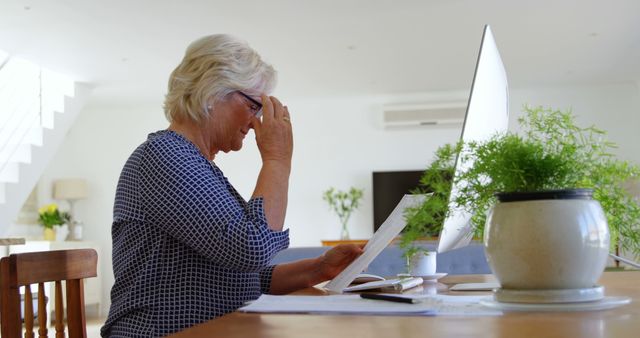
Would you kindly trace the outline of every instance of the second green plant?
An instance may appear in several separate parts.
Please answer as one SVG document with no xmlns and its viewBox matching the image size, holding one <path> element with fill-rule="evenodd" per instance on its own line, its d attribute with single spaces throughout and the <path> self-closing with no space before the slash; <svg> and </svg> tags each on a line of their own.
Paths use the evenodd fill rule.
<svg viewBox="0 0 640 338">
<path fill-rule="evenodd" d="M 336 190 L 335 188 L 331 187 L 323 193 L 323 199 L 328 202 L 331 209 L 335 211 L 339 218 L 342 226 L 341 240 L 347 240 L 350 238 L 348 230 L 348 221 L 352 213 L 359 207 L 359 203 L 363 196 L 363 189 L 359 189 L 352 187 L 347 191 Z"/>
</svg>

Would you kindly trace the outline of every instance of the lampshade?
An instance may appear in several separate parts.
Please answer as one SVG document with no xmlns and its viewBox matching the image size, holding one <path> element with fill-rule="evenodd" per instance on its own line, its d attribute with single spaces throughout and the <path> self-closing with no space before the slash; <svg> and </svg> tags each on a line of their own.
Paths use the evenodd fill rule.
<svg viewBox="0 0 640 338">
<path fill-rule="evenodd" d="M 82 199 L 87 197 L 87 185 L 85 179 L 79 179 L 76 178 L 72 179 L 62 179 L 54 181 L 53 198 L 58 199 L 64 199 L 69 200 Z"/>
</svg>

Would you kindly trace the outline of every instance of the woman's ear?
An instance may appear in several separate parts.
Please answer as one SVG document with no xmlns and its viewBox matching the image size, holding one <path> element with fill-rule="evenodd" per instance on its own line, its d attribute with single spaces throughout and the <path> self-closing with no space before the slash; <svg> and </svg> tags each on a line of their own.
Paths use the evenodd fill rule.
<svg viewBox="0 0 640 338">
<path fill-rule="evenodd" d="M 210 98 L 206 100 L 206 113 L 209 114 L 211 113 L 214 106 L 214 103 L 212 98 Z"/>
</svg>

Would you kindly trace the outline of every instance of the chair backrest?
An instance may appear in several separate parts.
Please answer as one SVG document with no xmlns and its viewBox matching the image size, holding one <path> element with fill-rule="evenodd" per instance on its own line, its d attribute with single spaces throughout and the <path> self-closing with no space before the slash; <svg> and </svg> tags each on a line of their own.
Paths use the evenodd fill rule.
<svg viewBox="0 0 640 338">
<path fill-rule="evenodd" d="M 47 337 L 47 320 L 44 285 L 45 282 L 55 282 L 55 321 L 56 337 L 64 337 L 62 281 L 66 281 L 66 305 L 68 333 L 70 338 L 81 337 L 87 337 L 83 287 L 82 279 L 97 276 L 97 252 L 92 249 L 81 249 L 77 250 L 64 250 L 13 254 L 0 260 L 0 299 L 1 307 L 0 319 L 1 333 L 3 338 L 17 338 L 21 336 L 22 326 L 20 306 L 20 287 L 25 286 L 24 313 L 25 337 L 33 337 L 33 302 L 30 285 L 38 284 L 38 309 L 39 337 Z"/>
</svg>

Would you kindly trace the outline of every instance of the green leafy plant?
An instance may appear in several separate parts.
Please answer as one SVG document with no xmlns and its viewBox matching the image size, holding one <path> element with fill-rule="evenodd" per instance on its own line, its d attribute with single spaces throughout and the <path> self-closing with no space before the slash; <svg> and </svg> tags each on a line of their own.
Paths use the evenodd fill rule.
<svg viewBox="0 0 640 338">
<path fill-rule="evenodd" d="M 334 210 L 339 217 L 342 227 L 342 239 L 348 239 L 348 232 L 347 223 L 352 213 L 359 207 L 359 203 L 363 195 L 363 190 L 352 187 L 347 191 L 343 191 L 337 190 L 332 187 L 323 193 L 323 199 L 328 202 L 330 209 Z"/>
<path fill-rule="evenodd" d="M 59 226 L 69 222 L 71 218 L 69 213 L 59 210 L 57 204 L 54 203 L 44 206 L 39 209 L 39 217 L 38 221 L 44 228 L 51 229 L 55 226 Z"/>
<path fill-rule="evenodd" d="M 522 192 L 574 188 L 589 188 L 594 190 L 594 199 L 598 200 L 605 211 L 611 235 L 611 244 L 640 255 L 640 206 L 623 188 L 624 181 L 640 177 L 640 168 L 627 162 L 616 159 L 612 152 L 616 145 L 606 139 L 606 132 L 593 126 L 584 128 L 577 126 L 574 115 L 569 111 L 554 110 L 541 107 L 525 107 L 523 116 L 518 120 L 523 131 L 522 135 L 512 133 L 498 134 L 486 141 L 443 146 L 436 153 L 436 159 L 424 174 L 420 187 L 434 183 L 427 172 L 439 166 L 452 171 L 458 154 L 462 170 L 455 179 L 461 189 L 452 201 L 453 208 L 467 211 L 472 215 L 471 222 L 478 236 L 482 234 L 489 209 L 496 203 L 495 194 L 499 192 Z M 434 201 L 428 199 L 420 206 L 406 211 L 407 229 L 401 243 L 407 252 L 415 251 L 413 243 L 415 236 L 425 228 L 424 221 L 427 217 L 421 214 L 436 211 L 436 215 L 443 215 L 442 220 L 452 211 L 445 199 Z M 451 181 L 441 190 L 450 191 Z M 432 228 L 440 230 L 442 222 Z"/>
<path fill-rule="evenodd" d="M 405 217 L 408 224 L 403 231 L 400 242 L 400 247 L 404 249 L 404 256 L 408 267 L 411 257 L 420 252 L 424 253 L 426 251 L 421 247 L 413 244 L 418 240 L 422 238 L 436 236 L 440 233 L 445 219 L 448 214 L 448 206 L 450 195 L 454 168 L 457 155 L 460 151 L 462 144 L 459 143 L 455 145 L 447 144 L 437 149 L 435 159 L 425 171 L 420 180 L 419 186 L 411 193 L 420 194 L 431 194 L 422 204 L 405 210 Z"/>
</svg>

